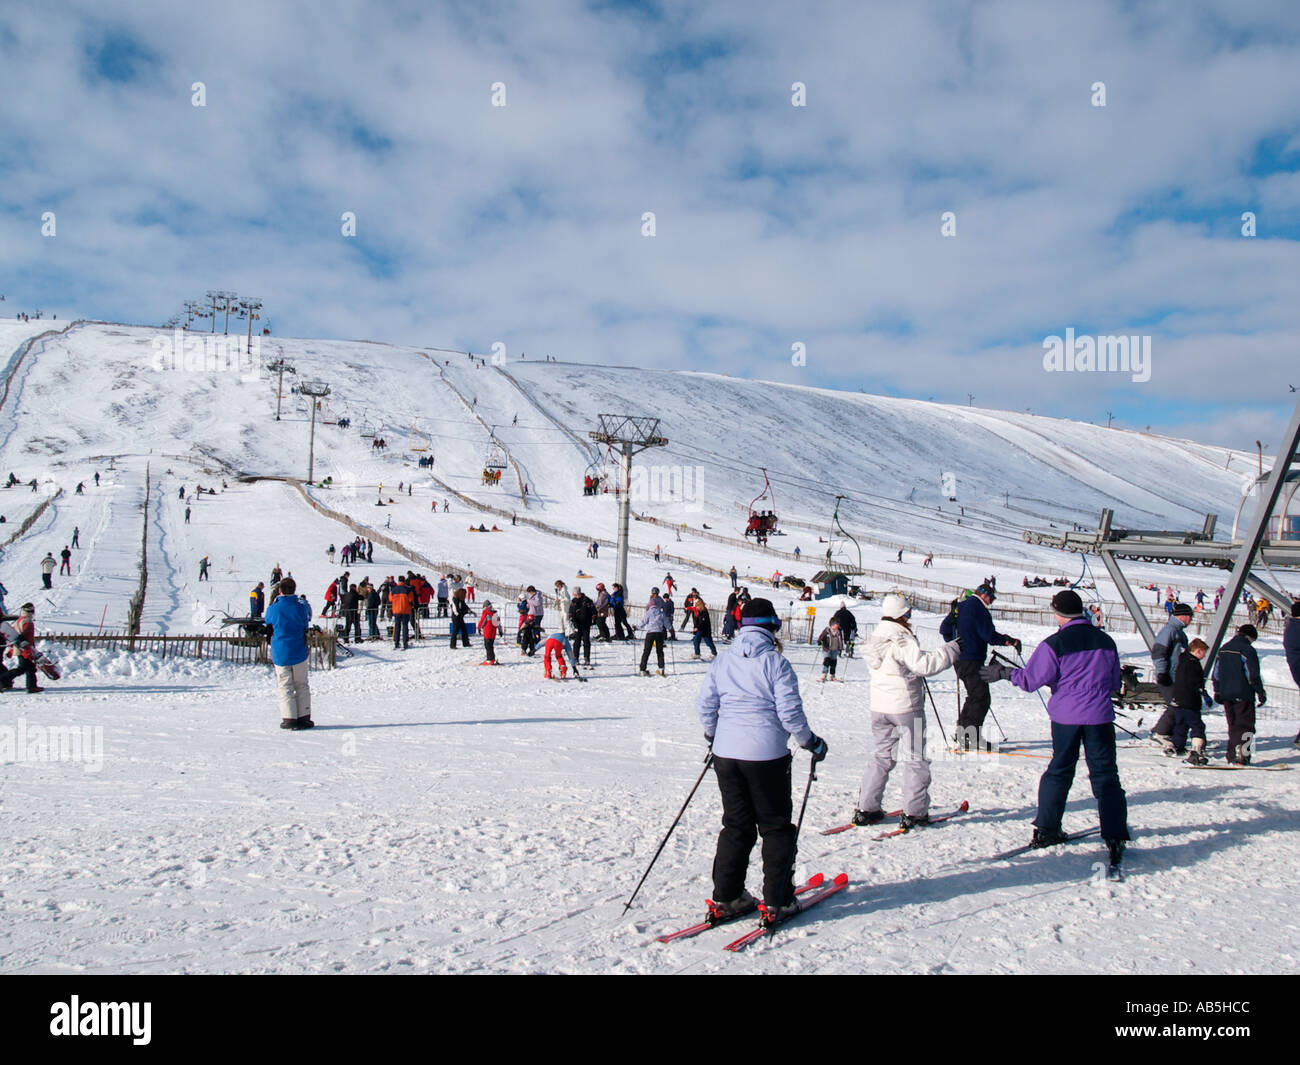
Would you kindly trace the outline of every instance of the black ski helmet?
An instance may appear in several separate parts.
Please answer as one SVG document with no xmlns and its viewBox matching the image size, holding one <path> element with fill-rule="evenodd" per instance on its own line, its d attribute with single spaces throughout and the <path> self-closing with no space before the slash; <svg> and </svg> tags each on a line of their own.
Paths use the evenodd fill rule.
<svg viewBox="0 0 1300 1065">
<path fill-rule="evenodd" d="M 774 633 L 780 630 L 781 623 L 771 602 L 764 598 L 753 598 L 746 602 L 741 612 L 741 627 L 757 627 L 764 628 Z"/>
</svg>

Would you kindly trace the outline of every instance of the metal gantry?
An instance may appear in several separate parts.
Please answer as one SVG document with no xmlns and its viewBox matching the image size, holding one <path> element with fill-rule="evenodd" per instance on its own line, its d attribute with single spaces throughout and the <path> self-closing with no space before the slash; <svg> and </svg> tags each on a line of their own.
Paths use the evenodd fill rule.
<svg viewBox="0 0 1300 1065">
<path fill-rule="evenodd" d="M 1210 567 L 1228 571 L 1222 596 L 1205 641 L 1210 645 L 1204 667 L 1209 672 L 1243 592 L 1248 586 L 1280 607 L 1288 605 L 1288 594 L 1253 571 L 1259 563 L 1272 575 L 1272 567 L 1300 570 L 1300 540 L 1288 539 L 1287 510 L 1300 482 L 1300 469 L 1292 469 L 1300 443 L 1300 403 L 1296 406 L 1272 469 L 1256 481 L 1257 506 L 1249 521 L 1242 526 L 1240 507 L 1230 541 L 1215 541 L 1216 514 L 1207 515 L 1202 529 L 1182 532 L 1115 528 L 1112 509 L 1103 510 L 1097 529 L 1089 532 L 1067 532 L 1061 535 L 1027 531 L 1022 536 L 1026 542 L 1100 556 L 1149 649 L 1155 643 L 1155 633 L 1120 565 L 1120 560 Z M 1268 538 L 1270 522 L 1285 491 L 1277 539 Z"/>
<path fill-rule="evenodd" d="M 618 447 L 623 484 L 619 497 L 619 517 L 617 551 L 616 579 L 627 595 L 627 562 L 630 519 L 630 494 L 632 458 L 635 453 L 654 447 L 664 447 L 670 442 L 659 434 L 660 419 L 648 416 L 598 414 L 599 428 L 588 434 L 591 439 L 610 448 Z"/>
</svg>

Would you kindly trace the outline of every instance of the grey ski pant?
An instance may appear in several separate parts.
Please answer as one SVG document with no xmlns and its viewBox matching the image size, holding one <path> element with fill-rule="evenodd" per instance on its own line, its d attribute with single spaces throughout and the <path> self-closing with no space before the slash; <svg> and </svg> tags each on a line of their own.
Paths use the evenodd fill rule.
<svg viewBox="0 0 1300 1065">
<path fill-rule="evenodd" d="M 291 666 L 275 666 L 281 714 L 282 719 L 289 720 L 311 717 L 311 706 L 307 660 Z"/>
<path fill-rule="evenodd" d="M 899 759 L 904 763 L 904 812 L 911 816 L 923 816 L 929 813 L 930 762 L 925 756 L 925 717 L 922 710 L 896 715 L 872 713 L 873 756 L 864 777 L 859 796 L 858 809 L 865 811 L 881 811 L 884 791 L 889 775 Z"/>
</svg>

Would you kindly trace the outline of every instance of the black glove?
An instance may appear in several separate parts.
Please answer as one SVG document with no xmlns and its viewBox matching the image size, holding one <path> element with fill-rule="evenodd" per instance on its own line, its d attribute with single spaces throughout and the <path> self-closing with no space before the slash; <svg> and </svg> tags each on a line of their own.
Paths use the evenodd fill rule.
<svg viewBox="0 0 1300 1065">
<path fill-rule="evenodd" d="M 1010 680 L 1012 668 L 1000 662 L 994 662 L 980 668 L 980 678 L 989 684 L 1004 680 Z"/>
<path fill-rule="evenodd" d="M 1022 654 L 1022 642 L 1018 639 L 1013 638 L 1008 641 L 1008 645 L 1014 648 L 1018 656 Z"/>
<path fill-rule="evenodd" d="M 1164 672 L 1157 675 L 1157 684 L 1163 687 L 1171 687 L 1173 682 L 1171 676 L 1168 672 Z"/>
<path fill-rule="evenodd" d="M 705 738 L 706 740 L 706 744 L 711 752 L 714 741 L 714 736 L 706 734 Z"/>
<path fill-rule="evenodd" d="M 1258 697 L 1258 701 L 1257 705 L 1261 706 L 1265 705 L 1267 701 L 1267 697 L 1265 693 L 1260 693 Z"/>
<path fill-rule="evenodd" d="M 813 765 L 825 759 L 828 752 L 828 746 L 824 740 L 813 733 L 808 742 L 802 746 L 809 751 L 812 757 Z"/>
</svg>

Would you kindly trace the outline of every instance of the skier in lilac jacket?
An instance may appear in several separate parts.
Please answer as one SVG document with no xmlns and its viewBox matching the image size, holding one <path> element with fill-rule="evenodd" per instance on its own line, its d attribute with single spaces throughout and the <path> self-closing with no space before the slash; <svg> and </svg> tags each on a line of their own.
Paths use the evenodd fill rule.
<svg viewBox="0 0 1300 1065">
<path fill-rule="evenodd" d="M 996 662 L 981 671 L 986 681 L 1010 680 L 1013 685 L 1030 692 L 1047 685 L 1053 692 L 1046 706 L 1051 722 L 1053 758 L 1040 780 L 1038 809 L 1032 846 L 1049 847 L 1068 838 L 1062 830 L 1062 819 L 1082 744 L 1087 763 L 1092 789 L 1098 805 L 1102 837 L 1110 848 L 1111 864 L 1118 865 L 1128 838 L 1126 795 L 1120 783 L 1116 761 L 1113 693 L 1121 688 L 1119 657 L 1114 641 L 1085 618 L 1082 602 L 1076 591 L 1060 591 L 1051 601 L 1060 628 L 1037 647 L 1024 668 L 1014 669 Z"/>
<path fill-rule="evenodd" d="M 715 917 L 732 916 L 756 909 L 756 901 L 744 887 L 751 850 L 760 833 L 763 839 L 764 909 L 776 920 L 788 916 L 794 906 L 793 870 L 796 852 L 796 831 L 792 821 L 790 738 L 811 753 L 815 763 L 825 757 L 828 746 L 811 731 L 804 714 L 796 675 L 775 635 L 781 625 L 771 601 L 754 598 L 743 608 L 740 633 L 729 649 L 712 663 L 697 701 L 697 713 L 713 752 L 713 765 L 722 797 L 723 822 L 713 866 L 714 896 L 711 912 Z"/>
</svg>

